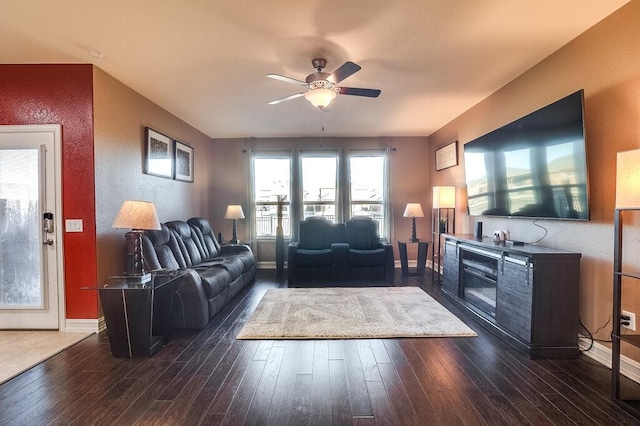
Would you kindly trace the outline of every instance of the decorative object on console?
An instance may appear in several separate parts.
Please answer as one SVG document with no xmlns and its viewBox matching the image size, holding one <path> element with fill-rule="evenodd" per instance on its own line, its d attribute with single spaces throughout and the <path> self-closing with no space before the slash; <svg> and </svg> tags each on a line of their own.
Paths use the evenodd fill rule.
<svg viewBox="0 0 640 426">
<path fill-rule="evenodd" d="M 174 179 L 189 182 L 194 182 L 194 149 L 191 147 L 176 140 L 175 143 L 175 154 L 174 159 L 175 166 Z"/>
<path fill-rule="evenodd" d="M 424 217 L 424 213 L 420 203 L 408 203 L 403 213 L 403 217 L 412 217 L 412 235 L 410 239 L 411 242 L 418 242 L 419 240 L 416 235 L 416 220 L 415 222 L 416 217 L 420 218 Z"/>
<path fill-rule="evenodd" d="M 238 244 L 240 242 L 237 237 L 237 220 L 245 218 L 242 207 L 241 205 L 228 205 L 225 215 L 225 219 L 232 219 L 233 221 L 232 234 L 232 238 L 230 243 L 234 244 Z"/>
<path fill-rule="evenodd" d="M 474 234 L 476 238 L 482 238 L 483 234 L 483 224 L 481 221 L 477 221 L 475 224 L 475 232 Z"/>
<path fill-rule="evenodd" d="M 154 203 L 144 201 L 132 200 L 125 200 L 112 225 L 113 228 L 124 228 L 133 230 L 126 233 L 127 245 L 127 274 L 135 276 L 141 276 L 143 281 L 149 278 L 144 263 L 142 243 L 142 235 L 145 230 L 160 230 L 161 228 Z"/>
<path fill-rule="evenodd" d="M 173 172 L 173 154 L 172 139 L 150 128 L 146 128 L 146 148 L 145 173 L 152 175 L 171 179 Z"/>
<path fill-rule="evenodd" d="M 432 213 L 432 234 L 433 238 L 432 245 L 432 281 L 436 283 L 441 283 L 440 276 L 440 270 L 442 266 L 442 261 L 441 254 L 443 241 L 441 235 L 444 233 L 455 232 L 455 186 L 433 186 Z"/>
<path fill-rule="evenodd" d="M 629 346 L 640 347 L 640 337 L 635 333 L 624 334 L 621 329 L 623 318 L 622 304 L 623 298 L 623 277 L 625 277 L 624 288 L 629 289 L 640 284 L 637 280 L 638 274 L 630 270 L 623 263 L 623 230 L 624 218 L 631 218 L 632 224 L 637 220 L 640 209 L 640 170 L 638 166 L 640 159 L 640 149 L 617 152 L 616 177 L 616 192 L 614 218 L 614 267 L 613 290 L 613 326 L 611 335 L 612 341 L 611 398 L 615 400 L 631 399 L 621 394 L 621 383 L 620 379 L 621 369 L 621 341 Z M 627 303 L 632 299 L 628 294 Z M 638 404 L 636 399 L 632 405 Z"/>
</svg>

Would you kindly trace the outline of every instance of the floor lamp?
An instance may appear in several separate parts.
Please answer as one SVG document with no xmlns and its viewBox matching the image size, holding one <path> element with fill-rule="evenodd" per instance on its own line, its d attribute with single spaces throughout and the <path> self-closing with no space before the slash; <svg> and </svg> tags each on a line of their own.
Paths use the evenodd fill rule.
<svg viewBox="0 0 640 426">
<path fill-rule="evenodd" d="M 433 237 L 432 248 L 432 281 L 436 283 L 440 283 L 440 272 L 442 260 L 441 254 L 442 246 L 442 233 L 455 232 L 455 186 L 433 186 L 432 215 L 432 233 Z"/>
</svg>

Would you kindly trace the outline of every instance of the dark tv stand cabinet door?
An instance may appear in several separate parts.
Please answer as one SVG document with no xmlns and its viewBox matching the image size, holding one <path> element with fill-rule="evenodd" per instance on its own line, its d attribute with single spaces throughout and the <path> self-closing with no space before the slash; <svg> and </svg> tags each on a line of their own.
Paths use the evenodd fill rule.
<svg viewBox="0 0 640 426">
<path fill-rule="evenodd" d="M 532 245 L 516 246 L 495 242 L 489 238 L 476 239 L 473 235 L 445 235 L 443 295 L 486 328 L 532 358 L 577 358 L 579 354 L 578 340 L 579 324 L 578 314 L 580 271 L 580 254 Z M 488 259 L 497 259 L 497 275 L 495 297 L 495 315 L 486 312 L 464 298 L 464 285 L 465 275 L 462 263 L 465 250 L 472 251 L 477 257 L 485 253 Z"/>
</svg>

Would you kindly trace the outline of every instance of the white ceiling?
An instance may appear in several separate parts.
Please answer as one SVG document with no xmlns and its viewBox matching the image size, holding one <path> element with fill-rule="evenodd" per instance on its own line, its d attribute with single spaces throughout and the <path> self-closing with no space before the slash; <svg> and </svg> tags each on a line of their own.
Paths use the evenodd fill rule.
<svg viewBox="0 0 640 426">
<path fill-rule="evenodd" d="M 629 0 L 322 0 L 0 0 L 0 63 L 92 63 L 211 137 L 269 137 L 320 136 L 324 125 L 324 136 L 401 136 L 428 135 L 509 82 L 614 11 Z M 348 60 L 361 64 L 362 70 L 342 82 L 344 86 L 382 89 L 379 99 L 340 95 L 325 113 L 313 108 L 303 97 L 270 107 L 266 102 L 300 91 L 296 85 L 265 78 L 266 73 L 276 73 L 302 80 L 314 71 L 310 62 L 315 56 L 328 59 L 326 71 L 331 72 Z M 87 50 L 96 48 L 105 54 L 101 59 L 93 59 Z"/>
</svg>

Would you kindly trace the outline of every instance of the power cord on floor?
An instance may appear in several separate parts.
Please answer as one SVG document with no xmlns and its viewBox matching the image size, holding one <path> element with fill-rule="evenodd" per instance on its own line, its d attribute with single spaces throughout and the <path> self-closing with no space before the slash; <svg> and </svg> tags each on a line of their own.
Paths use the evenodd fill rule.
<svg viewBox="0 0 640 426">
<path fill-rule="evenodd" d="M 579 325 L 588 333 L 588 337 L 590 341 L 590 346 L 586 349 L 579 350 L 584 353 L 592 349 L 595 341 L 596 342 L 610 343 L 612 340 L 597 339 L 592 336 L 596 334 L 605 327 L 612 321 L 613 315 L 612 313 L 609 318 L 605 324 L 597 329 L 594 333 L 590 332 L 587 328 L 582 322 L 579 317 Z M 587 337 L 584 334 L 583 337 Z"/>
</svg>

